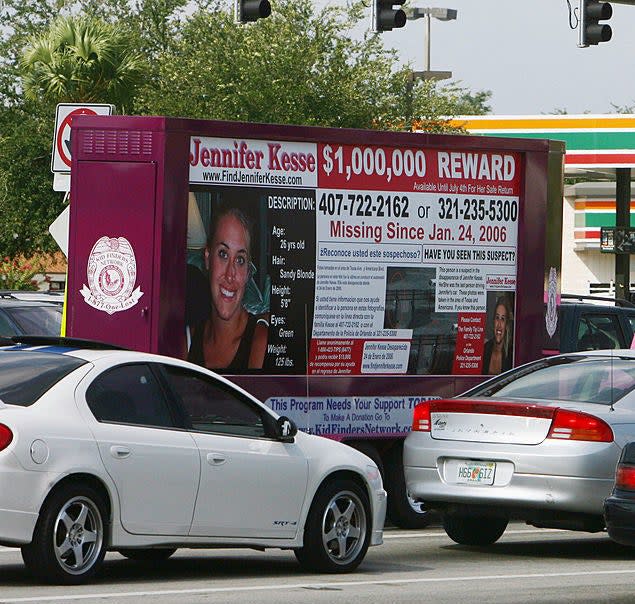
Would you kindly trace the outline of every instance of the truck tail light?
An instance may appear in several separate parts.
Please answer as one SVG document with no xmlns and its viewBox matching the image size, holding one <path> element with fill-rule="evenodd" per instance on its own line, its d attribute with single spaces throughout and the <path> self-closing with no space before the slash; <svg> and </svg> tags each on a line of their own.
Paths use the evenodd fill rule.
<svg viewBox="0 0 635 604">
<path fill-rule="evenodd" d="M 0 451 L 5 449 L 12 442 L 13 438 L 13 434 L 9 427 L 3 424 L 0 424 Z"/>
<path fill-rule="evenodd" d="M 585 413 L 567 410 L 561 408 L 557 409 L 547 438 L 566 440 L 593 441 L 600 442 L 613 442 L 614 436 L 611 427 L 601 419 Z"/>
<path fill-rule="evenodd" d="M 416 405 L 414 409 L 413 416 L 412 431 L 431 432 L 431 425 L 430 402 L 426 401 Z"/>
<path fill-rule="evenodd" d="M 628 490 L 635 490 L 635 466 L 620 463 L 616 469 L 615 486 L 617 489 Z"/>
</svg>

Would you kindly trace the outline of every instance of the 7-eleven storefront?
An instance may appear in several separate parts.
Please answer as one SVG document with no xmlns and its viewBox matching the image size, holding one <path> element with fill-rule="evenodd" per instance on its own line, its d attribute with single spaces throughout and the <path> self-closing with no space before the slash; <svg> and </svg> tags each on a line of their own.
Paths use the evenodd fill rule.
<svg viewBox="0 0 635 604">
<path fill-rule="evenodd" d="M 615 226 L 615 168 L 635 168 L 635 115 L 550 115 L 528 116 L 465 116 L 454 118 L 453 123 L 462 126 L 472 134 L 495 136 L 516 136 L 524 138 L 546 138 L 566 141 L 565 172 L 567 179 L 575 179 L 576 184 L 565 185 L 563 211 L 562 292 L 582 294 L 613 293 L 613 283 L 615 272 L 615 255 L 600 253 L 600 227 Z M 635 186 L 631 194 L 631 226 L 635 223 L 633 219 Z M 631 291 L 635 291 L 635 270 L 631 266 Z M 634 169 L 631 178 L 635 176 Z"/>
</svg>

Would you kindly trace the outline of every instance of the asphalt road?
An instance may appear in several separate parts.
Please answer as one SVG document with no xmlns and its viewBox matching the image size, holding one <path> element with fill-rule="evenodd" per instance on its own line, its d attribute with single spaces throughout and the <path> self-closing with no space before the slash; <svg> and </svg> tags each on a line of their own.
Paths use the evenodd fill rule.
<svg viewBox="0 0 635 604">
<path fill-rule="evenodd" d="M 262 603 L 267 604 L 359 604 L 371 602 L 398 604 L 431 602 L 435 604 L 482 602 L 490 604 L 543 603 L 634 603 L 635 599 L 635 550 L 614 544 L 603 534 L 589 534 L 535 529 L 514 523 L 495 546 L 488 548 L 471 548 L 455 545 L 439 527 L 416 531 L 386 530 L 384 546 L 372 548 L 358 572 L 347 575 L 313 575 L 302 573 L 291 552 L 238 550 L 180 550 L 169 560 L 159 564 L 145 565 L 129 561 L 114 553 L 108 554 L 102 572 L 92 584 L 77 587 L 39 585 L 25 572 L 18 550 L 0 547 L 0 604 L 28 603 L 133 604 L 140 602 L 158 604 Z"/>
</svg>

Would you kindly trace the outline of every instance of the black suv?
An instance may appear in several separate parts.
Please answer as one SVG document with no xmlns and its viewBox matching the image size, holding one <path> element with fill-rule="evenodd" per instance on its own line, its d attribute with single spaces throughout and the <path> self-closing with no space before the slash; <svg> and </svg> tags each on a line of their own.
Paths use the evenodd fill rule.
<svg viewBox="0 0 635 604">
<path fill-rule="evenodd" d="M 561 299 L 559 322 L 560 336 L 560 352 L 564 353 L 578 351 L 601 349 L 630 348 L 635 331 L 635 304 L 627 301 L 611 298 L 592 296 L 581 296 L 562 294 Z"/>
<path fill-rule="evenodd" d="M 63 296 L 58 296 L 25 292 L 13 292 L 1 291 L 0 296 L 0 336 L 25 335 L 36 335 L 59 336 L 61 327 L 63 304 Z"/>
</svg>

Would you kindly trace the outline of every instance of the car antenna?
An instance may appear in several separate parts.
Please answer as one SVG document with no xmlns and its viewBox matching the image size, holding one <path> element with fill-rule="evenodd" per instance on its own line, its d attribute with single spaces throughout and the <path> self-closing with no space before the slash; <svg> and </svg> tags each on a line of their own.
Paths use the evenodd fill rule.
<svg viewBox="0 0 635 604">
<path fill-rule="evenodd" d="M 310 389 L 309 382 L 309 345 L 308 322 L 308 312 L 307 305 L 305 302 L 304 309 L 304 320 L 305 342 L 305 377 L 306 399 L 308 405 L 308 403 L 310 394 L 309 389 Z"/>
<path fill-rule="evenodd" d="M 614 359 L 613 349 L 611 349 L 610 360 L 611 360 L 610 371 L 610 390 L 611 394 L 610 399 L 610 411 L 613 412 L 615 411 L 614 406 L 614 386 L 613 388 L 614 380 L 613 358 Z"/>
</svg>

